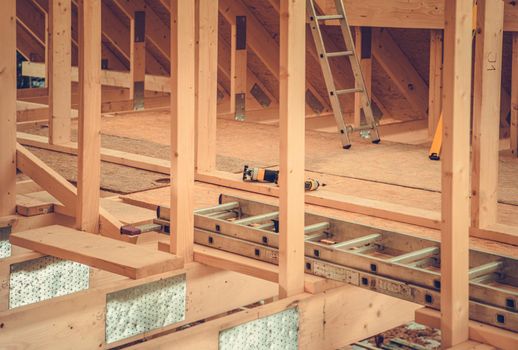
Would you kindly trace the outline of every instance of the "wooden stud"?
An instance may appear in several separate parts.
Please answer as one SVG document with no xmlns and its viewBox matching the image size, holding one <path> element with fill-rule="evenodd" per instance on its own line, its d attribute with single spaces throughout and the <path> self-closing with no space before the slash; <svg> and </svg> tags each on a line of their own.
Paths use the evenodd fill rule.
<svg viewBox="0 0 518 350">
<path fill-rule="evenodd" d="M 71 71 L 71 0 L 49 0 L 49 27 L 48 40 L 49 44 L 48 51 L 48 62 L 47 66 L 48 70 L 49 98 L 49 142 L 52 144 L 61 144 L 70 142 L 71 132 L 71 96 L 72 92 Z"/>
<path fill-rule="evenodd" d="M 144 107 L 145 75 L 146 65 L 146 44 L 145 40 L 146 22 L 146 10 L 144 6 L 140 6 L 133 14 L 130 20 L 130 69 L 132 77 L 132 85 L 130 88 L 130 96 L 133 101 L 133 108 L 137 110 L 145 108 Z"/>
<path fill-rule="evenodd" d="M 468 290 L 469 248 L 469 209 L 470 131 L 472 23 L 472 2 L 460 0 L 445 1 L 444 62 L 443 108 L 443 124 L 442 187 L 442 204 L 441 277 L 441 313 L 442 347 L 448 348 L 468 340 L 469 294 Z"/>
<path fill-rule="evenodd" d="M 2 11 L 0 11 L 0 41 L 2 45 L 0 52 L 0 85 L 2 88 L 0 95 L 0 216 L 7 216 L 15 213 L 16 203 L 16 80 L 17 76 L 16 69 L 16 0 L 8 0 L 2 3 Z"/>
<path fill-rule="evenodd" d="M 280 111 L 280 169 L 279 194 L 280 214 L 279 253 L 279 296 L 283 298 L 303 292 L 304 288 L 304 196 L 305 118 L 301 118 L 305 112 L 305 70 L 306 0 L 281 0 L 280 13 L 280 97 L 279 101 Z"/>
<path fill-rule="evenodd" d="M 502 62 L 502 53 L 504 6 L 504 0 L 480 0 L 478 4 L 477 17 L 477 27 L 474 78 L 473 121 L 473 131 L 472 152 L 473 156 L 472 169 L 472 226 L 483 229 L 497 223 L 497 208 L 499 153 L 500 109 Z"/>
<path fill-rule="evenodd" d="M 194 184 L 195 116 L 195 7 L 195 2 L 191 0 L 171 0 L 171 137 L 171 243 L 170 248 L 172 253 L 183 257 L 187 263 L 193 261 L 194 228 L 194 211 L 193 192 Z"/>
<path fill-rule="evenodd" d="M 101 84 L 100 80 L 101 66 L 101 0 L 79 0 L 78 4 L 79 16 L 79 78 L 80 96 L 78 142 L 78 179 L 77 184 L 78 202 L 76 208 L 76 225 L 81 230 L 96 233 L 99 229 L 100 166 L 101 162 L 100 155 L 101 94 Z"/>
<path fill-rule="evenodd" d="M 196 163 L 197 171 L 206 172 L 210 172 L 216 169 L 216 146 L 217 98 L 218 52 L 218 0 L 199 0 L 199 42 L 198 71 L 197 134 L 197 152 Z"/>
<path fill-rule="evenodd" d="M 511 123 L 510 127 L 511 149 L 513 156 L 518 157 L 518 33 L 513 33 L 512 66 L 512 71 L 511 94 Z"/>
<path fill-rule="evenodd" d="M 442 101 L 441 97 L 442 91 L 442 80 L 443 58 L 443 37 L 442 30 L 430 30 L 430 55 L 429 82 L 428 115 L 428 134 L 431 139 L 434 136 L 442 109 Z"/>
<path fill-rule="evenodd" d="M 231 46 L 230 99 L 230 112 L 235 114 L 236 117 L 244 115 L 245 107 L 245 101 L 247 89 L 247 50 L 246 46 L 247 36 L 246 28 L 247 24 L 247 16 L 236 16 L 235 20 L 231 25 Z"/>
<path fill-rule="evenodd" d="M 369 27 L 355 27 L 355 45 L 357 54 L 360 60 L 360 66 L 363 73 L 366 88 L 369 96 L 372 100 L 372 50 L 371 52 L 372 44 L 372 29 Z M 361 124 L 361 117 L 362 113 L 361 106 L 361 100 L 362 94 L 356 92 L 354 102 L 354 125 L 358 128 Z"/>
</svg>

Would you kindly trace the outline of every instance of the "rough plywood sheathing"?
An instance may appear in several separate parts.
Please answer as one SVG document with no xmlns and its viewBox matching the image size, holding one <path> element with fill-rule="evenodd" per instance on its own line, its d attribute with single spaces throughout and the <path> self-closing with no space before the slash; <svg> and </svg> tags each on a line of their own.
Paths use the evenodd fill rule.
<svg viewBox="0 0 518 350">
<path fill-rule="evenodd" d="M 89 288 L 89 267 L 85 265 L 49 256 L 39 258 L 11 265 L 10 273 L 9 296 L 9 309 L 65 295 L 84 290 Z"/>
<path fill-rule="evenodd" d="M 298 348 L 298 334 L 299 314 L 297 308 L 292 308 L 276 314 L 243 324 L 220 332 L 219 339 L 219 350 L 244 349 L 271 350 L 289 350 Z"/>
<path fill-rule="evenodd" d="M 186 292 L 186 280 L 185 275 L 181 275 L 112 293 L 107 295 L 106 316 L 106 342 L 111 343 L 125 338 L 169 325 L 184 320 L 185 316 Z"/>
</svg>

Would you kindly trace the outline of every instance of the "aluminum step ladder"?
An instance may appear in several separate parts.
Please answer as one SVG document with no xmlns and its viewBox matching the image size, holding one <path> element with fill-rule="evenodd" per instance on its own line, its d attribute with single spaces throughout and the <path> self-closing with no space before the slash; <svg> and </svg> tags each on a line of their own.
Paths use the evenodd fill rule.
<svg viewBox="0 0 518 350">
<path fill-rule="evenodd" d="M 380 142 L 380 138 L 377 123 L 374 118 L 370 99 L 367 92 L 363 75 L 357 55 L 350 27 L 347 19 L 344 5 L 342 0 L 336 0 L 337 15 L 317 15 L 316 6 L 313 0 L 307 0 L 307 7 L 308 19 L 318 55 L 327 89 L 340 136 L 343 148 L 348 150 L 351 146 L 350 134 L 359 130 L 363 137 L 368 135 L 372 138 L 372 142 L 376 144 Z M 366 124 L 357 127 L 345 124 L 339 96 L 352 93 L 361 93 L 361 107 L 364 113 Z M 329 59 L 339 59 L 347 56 L 350 62 L 356 83 L 354 88 L 338 90 L 336 88 Z M 331 52 L 327 52 L 323 39 L 320 21 L 339 20 L 345 45 L 345 51 Z"/>
</svg>

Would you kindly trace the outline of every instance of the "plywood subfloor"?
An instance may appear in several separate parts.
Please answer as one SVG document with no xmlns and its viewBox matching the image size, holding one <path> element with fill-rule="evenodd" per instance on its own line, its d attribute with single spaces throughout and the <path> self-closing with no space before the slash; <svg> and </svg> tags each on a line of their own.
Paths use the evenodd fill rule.
<svg viewBox="0 0 518 350">
<path fill-rule="evenodd" d="M 306 169 L 309 175 L 317 176 L 328 184 L 327 190 L 365 198 L 380 200 L 431 210 L 440 210 L 440 179 L 441 163 L 428 160 L 428 145 L 413 145 L 384 141 L 378 146 L 362 140 L 354 140 L 352 149 L 348 151 L 341 150 L 338 135 L 312 131 L 307 131 L 306 136 Z M 278 164 L 279 136 L 277 126 L 238 122 L 230 120 L 218 120 L 217 151 L 219 157 L 229 157 L 243 160 L 250 165 L 265 166 Z M 103 133 L 107 134 L 140 139 L 164 145 L 169 144 L 169 114 L 165 112 L 150 112 L 103 119 Z M 518 160 L 511 157 L 506 152 L 502 152 L 500 158 L 499 201 L 503 204 L 518 205 L 518 183 L 515 178 L 518 173 Z M 515 220 L 514 207 L 501 205 L 500 216 L 507 224 Z"/>
<path fill-rule="evenodd" d="M 306 135 L 306 168 L 308 177 L 316 177 L 328 185 L 322 190 L 363 198 L 381 201 L 438 212 L 440 211 L 440 162 L 430 161 L 427 156 L 427 145 L 413 145 L 384 141 L 379 145 L 373 145 L 363 140 L 354 140 L 353 147 L 350 151 L 341 150 L 337 134 L 308 131 Z M 226 120 L 219 120 L 217 139 L 217 164 L 219 170 L 235 173 L 240 173 L 244 164 L 275 168 L 278 163 L 278 130 L 276 126 Z M 169 124 L 170 116 L 167 111 L 146 112 L 122 114 L 114 117 L 104 117 L 102 123 L 103 147 L 165 159 L 169 157 Z M 518 172 L 518 161 L 503 153 L 500 158 L 499 218 L 500 222 L 518 226 L 518 184 L 515 179 Z M 137 190 L 148 189 L 144 187 Z"/>
</svg>

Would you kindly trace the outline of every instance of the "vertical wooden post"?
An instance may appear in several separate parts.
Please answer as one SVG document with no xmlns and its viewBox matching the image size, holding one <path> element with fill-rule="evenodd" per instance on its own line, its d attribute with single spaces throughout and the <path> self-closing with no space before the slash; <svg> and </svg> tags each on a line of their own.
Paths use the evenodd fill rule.
<svg viewBox="0 0 518 350">
<path fill-rule="evenodd" d="M 0 50 L 0 85 L 2 88 L 0 95 L 0 216 L 10 215 L 15 213 L 16 201 L 16 95 L 16 80 L 17 76 L 16 65 L 16 0 L 7 0 L 2 3 L 2 11 L 0 11 L 0 42 L 3 46 Z"/>
<path fill-rule="evenodd" d="M 279 261 L 279 297 L 284 298 L 302 292 L 304 288 L 304 184 L 305 138 L 305 68 L 306 0 L 281 0 L 280 13 L 280 97 L 279 101 L 280 115 L 280 176 L 279 187 L 280 191 L 279 202 L 280 206 Z"/>
<path fill-rule="evenodd" d="M 49 103 L 49 143 L 54 144 L 62 144 L 70 142 L 71 132 L 71 25 L 71 0 L 49 0 L 49 14 L 48 53 L 48 71 Z"/>
<path fill-rule="evenodd" d="M 131 29 L 130 30 L 130 69 L 132 77 L 132 83 L 130 89 L 131 97 L 133 101 L 133 106 L 134 110 L 139 110 L 144 108 L 145 79 L 146 57 L 145 37 L 146 25 L 146 14 L 145 7 L 143 6 L 138 8 L 140 9 L 134 12 L 130 20 Z"/>
<path fill-rule="evenodd" d="M 514 32 L 513 35 L 512 58 L 512 71 L 511 94 L 511 123 L 510 127 L 511 149 L 512 154 L 516 157 L 518 157 L 518 33 Z"/>
<path fill-rule="evenodd" d="M 428 128 L 428 134 L 431 139 L 434 136 L 438 123 L 442 109 L 442 99 L 441 95 L 442 91 L 442 80 L 443 58 L 443 37 L 442 30 L 438 30 L 432 29 L 430 32 L 430 57 L 429 80 Z"/>
<path fill-rule="evenodd" d="M 355 41 L 356 51 L 360 59 L 360 66 L 362 70 L 368 95 L 369 95 L 372 101 L 372 53 L 371 49 L 372 41 L 372 29 L 369 27 L 355 27 Z M 362 93 L 355 93 L 354 108 L 354 124 L 357 128 L 361 125 L 362 115 L 361 103 Z"/>
<path fill-rule="evenodd" d="M 234 113 L 236 119 L 241 120 L 245 118 L 247 82 L 247 16 L 236 16 L 235 22 L 231 26 L 231 70 L 230 93 L 230 105 L 231 113 Z"/>
<path fill-rule="evenodd" d="M 101 114 L 101 86 L 100 82 L 101 64 L 101 0 L 79 0 L 78 4 L 79 16 L 79 92 L 80 96 L 78 142 L 78 180 L 77 184 L 78 196 L 76 223 L 79 230 L 98 233 L 99 223 L 100 172 L 100 136 Z"/>
<path fill-rule="evenodd" d="M 203 172 L 208 172 L 216 170 L 216 134 L 217 112 L 217 82 L 218 60 L 218 0 L 199 0 L 199 23 L 198 80 L 197 125 L 197 149 L 196 166 L 198 171 Z"/>
<path fill-rule="evenodd" d="M 500 108 L 502 63 L 503 20 L 504 16 L 504 0 L 479 0 L 477 14 L 478 29 L 476 39 L 473 110 L 473 133 L 472 152 L 473 156 L 472 169 L 472 226 L 480 228 L 486 228 L 496 223 L 497 219 L 497 201 L 499 154 Z"/>
<path fill-rule="evenodd" d="M 171 0 L 171 137 L 171 240 L 170 249 L 172 253 L 184 257 L 185 261 L 189 262 L 193 260 L 194 228 L 193 199 L 194 182 L 195 122 L 195 0 Z"/>
<path fill-rule="evenodd" d="M 469 183 L 470 161 L 470 116 L 472 29 L 472 2 L 463 0 L 445 1 L 444 57 L 443 118 L 442 190 L 441 288 L 441 313 L 442 347 L 447 348 L 468 340 L 468 322 L 469 312 L 468 308 L 469 234 L 469 200 L 470 192 Z"/>
</svg>

